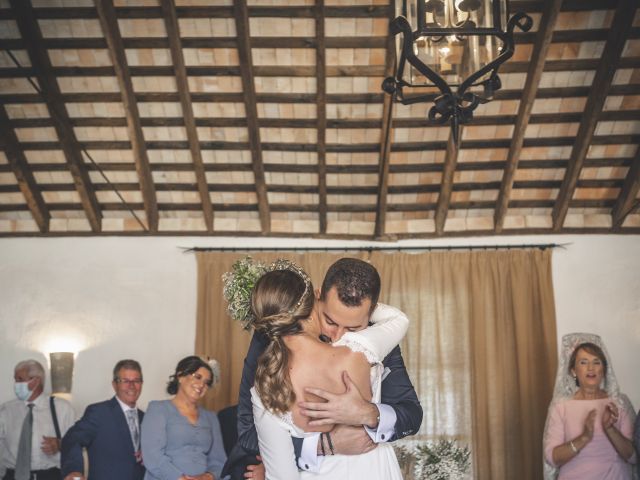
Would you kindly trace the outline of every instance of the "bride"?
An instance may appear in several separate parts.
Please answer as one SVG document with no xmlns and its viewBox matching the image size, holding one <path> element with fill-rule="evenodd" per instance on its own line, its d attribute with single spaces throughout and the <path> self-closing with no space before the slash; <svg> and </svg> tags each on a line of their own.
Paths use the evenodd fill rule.
<svg viewBox="0 0 640 480">
<path fill-rule="evenodd" d="M 291 436 L 303 437 L 310 431 L 308 418 L 301 414 L 297 401 L 323 401 L 304 392 L 305 387 L 314 387 L 337 393 L 344 392 L 343 371 L 347 373 L 365 399 L 379 401 L 383 367 L 381 361 L 400 342 L 408 327 L 407 319 L 393 320 L 377 324 L 358 332 L 349 332 L 333 345 L 321 342 L 318 313 L 314 307 L 313 287 L 305 271 L 290 263 L 285 269 L 271 271 L 263 275 L 256 284 L 252 296 L 252 308 L 255 319 L 253 327 L 266 335 L 271 341 L 259 359 L 252 395 L 254 419 L 258 435 L 259 447 L 266 471 L 266 480 L 329 479 L 401 480 L 402 476 L 392 446 L 386 443 L 379 444 L 372 451 L 359 455 L 333 455 L 330 436 L 321 436 L 320 448 L 324 456 L 318 473 L 298 472 Z M 334 425 L 326 425 L 312 430 L 328 433 Z"/>
</svg>

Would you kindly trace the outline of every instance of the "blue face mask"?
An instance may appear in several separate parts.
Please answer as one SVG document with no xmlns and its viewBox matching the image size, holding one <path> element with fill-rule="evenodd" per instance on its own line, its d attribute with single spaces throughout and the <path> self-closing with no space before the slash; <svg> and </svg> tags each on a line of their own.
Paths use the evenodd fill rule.
<svg viewBox="0 0 640 480">
<path fill-rule="evenodd" d="M 19 400 L 26 401 L 32 395 L 33 391 L 28 388 L 28 382 L 15 382 L 14 389 L 16 396 Z"/>
</svg>

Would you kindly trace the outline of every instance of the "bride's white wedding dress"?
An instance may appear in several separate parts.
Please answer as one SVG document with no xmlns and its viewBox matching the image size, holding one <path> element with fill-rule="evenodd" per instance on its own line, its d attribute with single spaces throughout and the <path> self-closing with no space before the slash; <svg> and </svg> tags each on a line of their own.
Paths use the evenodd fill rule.
<svg viewBox="0 0 640 480">
<path fill-rule="evenodd" d="M 381 443 L 370 452 L 358 455 L 327 455 L 322 460 L 319 471 L 312 473 L 298 470 L 291 436 L 303 438 L 308 434 L 294 424 L 290 411 L 283 415 L 274 414 L 265 409 L 255 389 L 251 388 L 254 419 L 258 435 L 260 453 L 266 469 L 266 480 L 320 480 L 325 479 L 356 480 L 402 480 L 401 472 L 392 445 L 388 443 Z M 382 361 L 401 340 L 408 329 L 408 319 L 395 308 L 379 304 L 376 313 L 372 320 L 379 319 L 373 326 L 359 332 L 347 332 L 334 346 L 346 346 L 355 352 L 363 352 L 371 365 L 371 374 L 372 402 L 379 402 L 384 369 Z"/>
</svg>

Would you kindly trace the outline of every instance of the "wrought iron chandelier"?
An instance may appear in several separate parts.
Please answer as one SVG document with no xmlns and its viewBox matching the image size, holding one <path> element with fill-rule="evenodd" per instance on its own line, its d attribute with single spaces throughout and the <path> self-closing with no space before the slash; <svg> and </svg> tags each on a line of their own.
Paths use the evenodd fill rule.
<svg viewBox="0 0 640 480">
<path fill-rule="evenodd" d="M 501 85 L 497 69 L 514 54 L 514 43 L 513 34 L 516 27 L 525 32 L 529 30 L 534 22 L 526 13 L 517 13 L 509 18 L 508 0 L 396 0 L 396 18 L 390 23 L 390 33 L 396 37 L 397 49 L 397 70 L 394 77 L 387 77 L 381 86 L 385 92 L 393 95 L 405 105 L 433 100 L 434 87 L 440 91 L 428 113 L 429 120 L 442 124 L 450 120 L 454 139 L 457 143 L 459 126 L 471 122 L 475 108 L 480 104 L 488 102 Z M 408 88 L 415 93 L 410 96 L 404 96 Z"/>
</svg>

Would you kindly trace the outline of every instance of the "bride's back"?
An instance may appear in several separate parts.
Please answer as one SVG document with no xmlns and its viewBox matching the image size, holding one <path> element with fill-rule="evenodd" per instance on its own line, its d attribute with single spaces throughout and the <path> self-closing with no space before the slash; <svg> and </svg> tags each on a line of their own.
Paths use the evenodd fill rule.
<svg viewBox="0 0 640 480">
<path fill-rule="evenodd" d="M 342 376 L 343 372 L 347 372 L 366 400 L 371 400 L 370 373 L 370 365 L 363 354 L 354 352 L 347 347 L 341 346 L 335 347 L 329 344 L 324 343 L 309 335 L 303 334 L 285 337 L 285 343 L 290 353 L 288 361 L 288 371 L 296 399 L 290 407 L 295 425 L 307 431 L 318 431 L 327 432 L 333 428 L 332 424 L 316 427 L 309 427 L 308 423 L 311 419 L 301 414 L 298 405 L 300 401 L 315 402 L 325 402 L 326 400 L 304 391 L 309 387 L 318 388 L 334 394 L 344 393 L 346 389 Z"/>
</svg>

